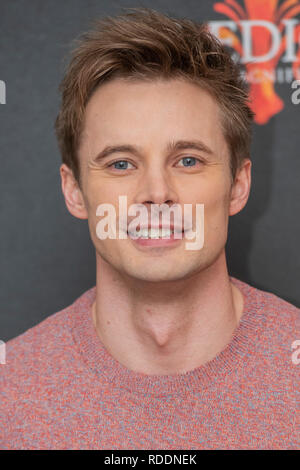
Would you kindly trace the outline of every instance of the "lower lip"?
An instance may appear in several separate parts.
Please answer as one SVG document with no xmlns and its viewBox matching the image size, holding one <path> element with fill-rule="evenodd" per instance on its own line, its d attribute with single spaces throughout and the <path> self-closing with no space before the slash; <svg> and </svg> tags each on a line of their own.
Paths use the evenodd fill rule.
<svg viewBox="0 0 300 470">
<path fill-rule="evenodd" d="M 184 238 L 184 233 L 181 233 L 181 238 L 176 238 L 174 237 L 174 233 L 172 233 L 169 238 L 152 238 L 131 238 L 129 234 L 127 234 L 130 239 L 136 244 L 140 246 L 157 247 L 173 246 L 177 244 L 180 244 Z"/>
</svg>

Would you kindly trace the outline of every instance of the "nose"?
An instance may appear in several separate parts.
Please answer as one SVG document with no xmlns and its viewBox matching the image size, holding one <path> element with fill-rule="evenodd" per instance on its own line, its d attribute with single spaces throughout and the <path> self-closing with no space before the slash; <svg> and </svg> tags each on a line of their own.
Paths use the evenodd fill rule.
<svg viewBox="0 0 300 470">
<path fill-rule="evenodd" d="M 151 204 L 167 204 L 171 206 L 173 204 L 178 203 L 179 198 L 173 182 L 171 176 L 162 168 L 148 168 L 145 172 L 139 183 L 138 189 L 136 195 L 136 203 L 147 205 L 150 209 Z"/>
</svg>

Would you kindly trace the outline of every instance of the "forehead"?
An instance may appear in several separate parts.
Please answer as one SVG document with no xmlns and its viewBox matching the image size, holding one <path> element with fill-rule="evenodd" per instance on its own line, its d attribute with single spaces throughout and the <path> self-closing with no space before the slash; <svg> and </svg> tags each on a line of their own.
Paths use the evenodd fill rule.
<svg viewBox="0 0 300 470">
<path fill-rule="evenodd" d="M 159 148 L 168 141 L 180 139 L 186 140 L 201 139 L 217 154 L 224 151 L 226 145 L 221 128 L 218 103 L 209 93 L 198 85 L 179 79 L 147 81 L 135 80 L 115 79 L 100 86 L 94 93 L 86 106 L 82 138 L 82 146 L 86 141 L 92 151 L 99 150 L 99 146 L 110 145 L 117 143 L 137 144 L 146 148 L 155 146 Z"/>
</svg>

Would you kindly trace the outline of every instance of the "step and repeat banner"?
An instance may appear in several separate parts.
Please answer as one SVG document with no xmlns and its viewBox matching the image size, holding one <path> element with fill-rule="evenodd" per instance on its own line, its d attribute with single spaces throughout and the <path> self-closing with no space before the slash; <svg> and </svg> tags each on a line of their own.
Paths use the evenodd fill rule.
<svg viewBox="0 0 300 470">
<path fill-rule="evenodd" d="M 182 1 L 152 1 L 66 0 L 62 2 L 55 0 L 2 0 L 0 8 L 0 113 L 1 169 L 0 173 L 1 241 L 1 295 L 0 337 L 5 341 L 21 333 L 46 317 L 68 305 L 83 292 L 95 284 L 95 256 L 86 221 L 79 221 L 68 213 L 61 191 L 59 168 L 61 161 L 54 131 L 54 122 L 59 109 L 60 98 L 58 88 L 68 61 L 72 41 L 91 26 L 93 20 L 109 15 L 118 15 L 128 7 L 148 7 L 176 17 L 184 17 L 208 24 L 212 32 L 229 47 L 235 60 L 241 62 L 243 72 L 250 85 L 251 106 L 255 114 L 252 148 L 252 184 L 250 198 L 242 212 L 230 218 L 227 251 L 228 268 L 230 274 L 258 288 L 271 292 L 300 307 L 300 259 L 299 255 L 300 221 L 300 1 L 245 0 L 211 1 L 188 0 Z"/>
</svg>

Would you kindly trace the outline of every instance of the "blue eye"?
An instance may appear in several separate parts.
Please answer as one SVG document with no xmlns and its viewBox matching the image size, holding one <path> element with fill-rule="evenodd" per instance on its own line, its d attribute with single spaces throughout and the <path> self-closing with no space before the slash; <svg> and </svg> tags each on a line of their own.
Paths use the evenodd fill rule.
<svg viewBox="0 0 300 470">
<path fill-rule="evenodd" d="M 114 167 L 114 169 L 121 170 L 127 170 L 128 168 L 128 164 L 130 164 L 131 163 L 125 160 L 120 160 L 118 161 L 113 162 L 109 165 L 107 166 L 112 167 Z M 119 167 L 114 166 L 116 165 L 119 165 Z"/>
<path fill-rule="evenodd" d="M 183 157 L 181 160 L 181 161 L 185 161 L 185 163 L 183 163 L 183 166 L 188 166 L 186 167 L 193 166 L 195 165 L 197 159 L 193 157 Z M 191 166 L 190 164 L 191 162 Z"/>
</svg>

